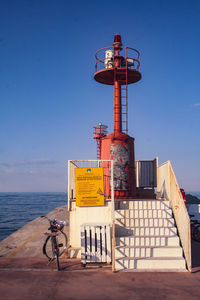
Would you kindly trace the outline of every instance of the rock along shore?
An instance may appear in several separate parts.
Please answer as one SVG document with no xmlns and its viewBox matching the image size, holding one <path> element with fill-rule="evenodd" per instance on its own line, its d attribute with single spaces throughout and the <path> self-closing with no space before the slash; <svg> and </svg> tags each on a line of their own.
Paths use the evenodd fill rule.
<svg viewBox="0 0 200 300">
<path fill-rule="evenodd" d="M 39 257 L 37 258 L 43 257 L 42 249 L 44 241 L 47 237 L 43 234 L 48 231 L 49 224 L 47 220 L 43 218 L 38 217 L 21 228 L 0 242 L 0 257 L 9 257 L 7 258 L 16 257 Z M 48 218 L 52 219 L 56 218 L 57 219 L 63 220 L 67 222 L 67 226 L 64 227 L 64 231 L 68 236 L 69 232 L 69 213 L 66 206 L 62 206 L 56 208 L 45 216 L 49 217 Z"/>
</svg>

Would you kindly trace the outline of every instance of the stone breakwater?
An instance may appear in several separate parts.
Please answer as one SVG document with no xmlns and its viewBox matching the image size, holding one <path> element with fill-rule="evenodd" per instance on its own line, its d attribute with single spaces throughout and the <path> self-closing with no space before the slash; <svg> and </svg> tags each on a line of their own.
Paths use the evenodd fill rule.
<svg viewBox="0 0 200 300">
<path fill-rule="evenodd" d="M 190 194 L 186 194 L 186 200 L 188 204 L 200 204 L 200 199 L 196 196 Z"/>
<path fill-rule="evenodd" d="M 0 257 L 9 257 L 7 258 L 16 257 L 43 257 L 42 248 L 44 241 L 47 237 L 43 234 L 48 231 L 49 224 L 47 220 L 43 218 L 38 217 L 21 228 L 0 242 Z M 55 219 L 54 218 L 66 221 L 67 225 L 64 229 L 64 231 L 69 237 L 69 214 L 65 205 L 60 207 L 56 208 L 45 216 L 51 219 Z"/>
</svg>

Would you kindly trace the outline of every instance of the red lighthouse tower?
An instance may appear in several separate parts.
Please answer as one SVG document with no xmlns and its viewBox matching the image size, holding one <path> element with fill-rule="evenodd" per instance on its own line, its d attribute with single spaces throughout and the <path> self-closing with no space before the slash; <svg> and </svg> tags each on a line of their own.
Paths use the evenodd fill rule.
<svg viewBox="0 0 200 300">
<path fill-rule="evenodd" d="M 100 136 L 101 142 L 99 143 L 100 151 L 100 159 L 104 160 L 109 159 L 113 159 L 114 169 L 114 184 L 115 198 L 133 198 L 136 194 L 135 160 L 134 149 L 134 139 L 128 135 L 128 108 L 127 110 L 128 98 L 127 93 L 129 84 L 135 83 L 141 79 L 141 75 L 139 71 L 139 52 L 133 48 L 125 47 L 125 56 L 120 55 L 122 48 L 121 36 L 117 33 L 114 38 L 114 42 L 111 47 L 106 47 L 97 51 L 95 55 L 95 70 L 94 79 L 100 83 L 114 86 L 114 114 L 113 127 L 114 131 L 107 135 Z"/>
</svg>

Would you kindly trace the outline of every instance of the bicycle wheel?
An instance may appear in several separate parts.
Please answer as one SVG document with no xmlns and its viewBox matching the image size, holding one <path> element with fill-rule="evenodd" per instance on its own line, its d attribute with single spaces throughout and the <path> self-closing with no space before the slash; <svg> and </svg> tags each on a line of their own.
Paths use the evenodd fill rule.
<svg viewBox="0 0 200 300">
<path fill-rule="evenodd" d="M 45 242 L 43 246 L 43 253 L 49 260 L 53 260 L 54 258 L 54 252 L 52 246 L 51 236 L 48 236 L 45 241 Z"/>
<path fill-rule="evenodd" d="M 61 231 L 56 237 L 56 241 L 58 246 L 58 256 L 61 256 L 64 252 L 67 247 L 67 237 L 65 233 Z M 52 245 L 51 236 L 48 236 L 43 246 L 43 253 L 49 260 L 53 260 L 55 257 L 54 248 L 53 250 Z"/>
<path fill-rule="evenodd" d="M 56 237 L 57 239 L 57 244 L 59 248 L 59 256 L 61 256 L 65 251 L 67 247 L 67 240 L 68 242 L 67 236 L 64 232 L 60 231 L 60 234 Z"/>
</svg>

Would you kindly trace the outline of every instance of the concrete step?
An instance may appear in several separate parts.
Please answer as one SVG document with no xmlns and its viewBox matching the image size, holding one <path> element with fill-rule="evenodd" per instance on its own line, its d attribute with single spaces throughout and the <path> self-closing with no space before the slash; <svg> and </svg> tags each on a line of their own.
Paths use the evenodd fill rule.
<svg viewBox="0 0 200 300">
<path fill-rule="evenodd" d="M 123 201 L 119 203 L 120 209 L 115 211 L 115 231 L 116 235 L 115 260 L 115 264 L 116 270 L 167 270 L 175 271 L 180 270 L 185 271 L 185 260 L 183 257 L 183 251 L 180 245 L 180 240 L 177 234 L 177 230 L 173 216 L 173 213 L 169 201 L 153 200 L 137 200 L 135 201 Z"/>
<path fill-rule="evenodd" d="M 158 200 L 152 199 L 146 200 L 148 199 L 142 199 L 138 200 L 128 200 L 120 201 L 120 209 L 166 209 L 171 207 L 170 202 L 165 200 Z M 116 208 L 117 210 L 117 207 Z"/>
<path fill-rule="evenodd" d="M 172 218 L 172 209 L 170 208 L 166 209 L 144 209 L 136 209 L 116 210 L 115 213 L 115 218 L 119 219 L 122 218 L 129 218 L 127 219 L 134 218 Z"/>
<path fill-rule="evenodd" d="M 175 223 L 174 218 L 152 218 L 126 218 L 120 217 L 122 218 L 116 218 L 116 222 L 115 220 L 116 225 L 118 225 L 128 227 L 174 227 Z"/>
<path fill-rule="evenodd" d="M 174 227 L 134 227 L 127 227 L 116 224 L 115 227 L 115 233 L 116 237 L 129 236 L 176 236 L 177 234 L 177 229 L 174 225 Z"/>
<path fill-rule="evenodd" d="M 182 257 L 183 255 L 183 251 L 181 247 L 179 246 L 156 247 L 137 247 L 117 246 L 115 249 L 115 256 L 116 260 L 118 258 L 132 257 L 137 258 L 146 258 L 155 257 L 153 258 L 160 257 Z"/>
<path fill-rule="evenodd" d="M 149 237 L 145 236 L 127 236 L 125 237 L 117 237 L 115 238 L 116 244 L 116 246 L 157 246 L 179 246 L 180 244 L 179 237 L 177 236 L 153 236 Z"/>
<path fill-rule="evenodd" d="M 185 262 L 184 258 L 180 258 L 172 257 L 168 258 L 164 257 L 154 258 L 145 258 L 147 259 L 139 258 L 135 258 L 129 257 L 131 258 L 122 258 L 116 259 L 115 264 L 115 269 L 119 271 L 123 271 L 128 269 L 131 270 L 159 270 L 164 270 L 162 269 L 169 270 L 173 270 L 175 271 L 180 270 L 184 271 L 186 269 Z"/>
</svg>

